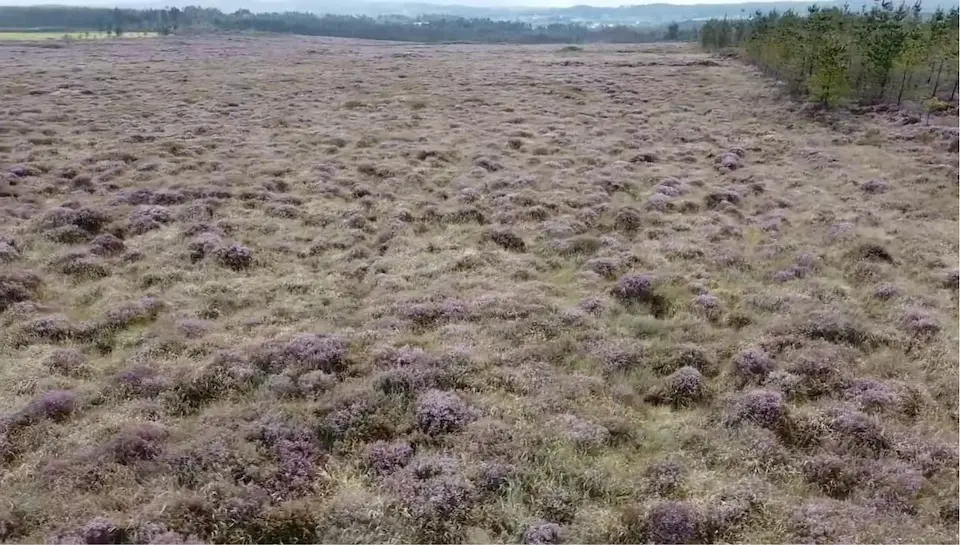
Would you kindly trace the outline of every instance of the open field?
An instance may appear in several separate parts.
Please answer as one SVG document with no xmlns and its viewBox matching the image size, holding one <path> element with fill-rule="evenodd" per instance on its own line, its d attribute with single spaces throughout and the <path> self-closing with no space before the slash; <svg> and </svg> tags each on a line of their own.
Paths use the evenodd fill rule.
<svg viewBox="0 0 960 545">
<path fill-rule="evenodd" d="M 958 527 L 958 236 L 956 127 L 924 126 L 885 112 L 823 117 L 780 100 L 777 88 L 748 68 L 677 46 L 589 46 L 574 55 L 556 46 L 434 46 L 265 37 L 108 41 L 52 49 L 0 46 L 0 489 L 0 541 L 113 543 L 242 542 L 661 542 L 956 542 Z"/>
<path fill-rule="evenodd" d="M 61 40 L 65 39 L 74 40 L 92 40 L 157 37 L 157 33 L 153 32 L 132 32 L 122 34 L 119 38 L 114 35 L 102 32 L 25 32 L 0 31 L 0 41 L 29 41 L 52 40 Z"/>
</svg>

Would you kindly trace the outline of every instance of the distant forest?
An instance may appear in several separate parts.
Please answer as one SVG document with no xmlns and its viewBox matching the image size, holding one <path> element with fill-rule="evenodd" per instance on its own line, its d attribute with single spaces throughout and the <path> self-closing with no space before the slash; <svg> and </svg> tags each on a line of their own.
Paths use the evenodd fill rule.
<svg viewBox="0 0 960 545">
<path fill-rule="evenodd" d="M 195 7 L 160 9 L 121 9 L 50 6 L 0 7 L 0 30 L 95 31 L 115 33 L 153 31 L 163 34 L 200 31 L 255 31 L 338 37 L 421 42 L 544 43 L 638 43 L 665 40 L 695 40 L 696 29 L 672 24 L 661 27 L 639 27 L 619 25 L 589 27 L 585 25 L 556 23 L 541 26 L 523 22 L 443 16 L 422 16 L 414 18 L 399 16 L 382 16 L 316 15 L 302 12 L 258 13 L 242 10 L 227 14 L 216 9 Z"/>
<path fill-rule="evenodd" d="M 802 13 L 792 11 L 757 13 L 750 19 L 716 19 L 706 22 L 700 32 L 701 45 L 712 50 L 736 49 L 745 58 L 784 83 L 791 93 L 828 105 L 851 100 L 868 104 L 914 101 L 925 104 L 927 111 L 948 107 L 958 97 L 958 49 L 960 45 L 960 11 L 956 8 L 946 11 L 939 8 L 931 15 L 924 14 L 920 3 L 896 5 L 887 0 L 858 11 L 836 7 L 828 9 L 812 6 Z"/>
</svg>

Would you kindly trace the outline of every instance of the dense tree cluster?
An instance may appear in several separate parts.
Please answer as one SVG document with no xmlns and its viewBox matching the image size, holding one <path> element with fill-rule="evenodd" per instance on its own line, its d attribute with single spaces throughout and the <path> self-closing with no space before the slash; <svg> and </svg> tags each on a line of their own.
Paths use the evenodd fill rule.
<svg viewBox="0 0 960 545">
<path fill-rule="evenodd" d="M 748 59 L 767 73 L 783 81 L 792 93 L 828 105 L 849 99 L 870 104 L 911 100 L 925 102 L 929 105 L 944 100 L 951 102 L 957 96 L 958 74 L 958 29 L 960 17 L 956 8 L 948 12 L 939 9 L 932 14 L 924 14 L 920 3 L 895 6 L 891 0 L 885 0 L 858 12 L 838 8 L 824 9 L 812 5 L 804 15 L 793 11 L 764 13 L 758 12 L 751 18 L 738 20 L 714 19 L 706 22 L 700 32 L 701 45 L 710 50 L 737 48 Z"/>
<path fill-rule="evenodd" d="M 297 12 L 273 13 L 253 13 L 244 9 L 228 14 L 215 9 L 195 7 L 140 10 L 40 6 L 36 7 L 0 7 L 0 24 L 3 28 L 72 31 L 94 30 L 121 33 L 125 31 L 153 31 L 164 33 L 181 30 L 257 31 L 385 40 L 429 42 L 448 42 L 452 41 L 530 43 L 581 43 L 598 42 L 631 43 L 684 38 L 689 32 L 680 30 L 675 24 L 669 28 L 620 26 L 604 26 L 590 27 L 580 24 L 533 25 L 528 23 L 480 18 L 464 18 L 444 16 L 424 16 L 413 18 L 398 16 L 373 17 L 341 15 L 319 15 Z"/>
</svg>

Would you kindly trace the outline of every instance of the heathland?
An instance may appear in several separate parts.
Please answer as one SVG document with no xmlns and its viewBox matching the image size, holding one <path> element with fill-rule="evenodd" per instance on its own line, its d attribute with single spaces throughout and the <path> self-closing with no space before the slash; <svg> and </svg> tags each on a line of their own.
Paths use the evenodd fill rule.
<svg viewBox="0 0 960 545">
<path fill-rule="evenodd" d="M 311 38 L 172 37 L 74 42 L 54 48 L 25 43 L 0 44 L 0 495 L 0 540 L 18 542 L 574 542 L 955 542 L 958 528 L 958 179 L 956 111 L 937 112 L 928 119 L 886 107 L 825 111 L 792 103 L 785 89 L 752 67 L 677 44 L 560 46 L 421 45 Z"/>
</svg>

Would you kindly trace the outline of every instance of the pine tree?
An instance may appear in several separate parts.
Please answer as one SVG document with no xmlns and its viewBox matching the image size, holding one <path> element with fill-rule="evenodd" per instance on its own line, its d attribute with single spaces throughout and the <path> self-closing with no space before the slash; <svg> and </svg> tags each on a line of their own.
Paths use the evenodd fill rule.
<svg viewBox="0 0 960 545">
<path fill-rule="evenodd" d="M 849 6 L 827 8 L 811 7 L 801 15 L 793 11 L 764 13 L 759 11 L 749 18 L 732 22 L 724 18 L 707 21 L 700 31 L 701 45 L 710 51 L 734 46 L 742 50 L 743 57 L 759 66 L 765 73 L 782 80 L 792 95 L 810 94 L 811 99 L 832 106 L 847 97 L 870 103 L 882 101 L 895 92 L 898 105 L 906 99 L 917 100 L 933 96 L 943 98 L 949 88 L 949 101 L 953 102 L 960 86 L 958 63 L 960 44 L 960 10 L 954 9 L 948 12 L 938 9 L 931 17 L 923 18 L 921 3 L 893 5 L 892 0 L 878 1 L 869 9 L 851 12 Z"/>
</svg>

